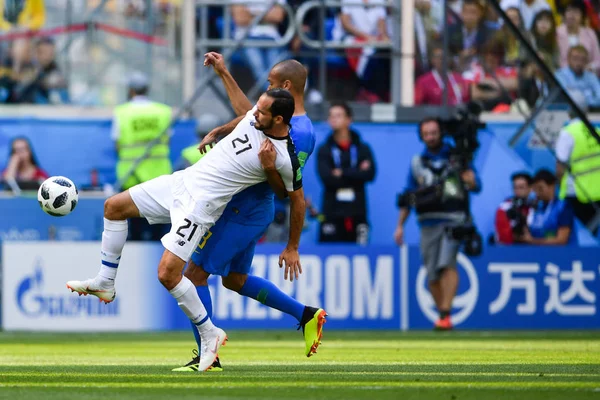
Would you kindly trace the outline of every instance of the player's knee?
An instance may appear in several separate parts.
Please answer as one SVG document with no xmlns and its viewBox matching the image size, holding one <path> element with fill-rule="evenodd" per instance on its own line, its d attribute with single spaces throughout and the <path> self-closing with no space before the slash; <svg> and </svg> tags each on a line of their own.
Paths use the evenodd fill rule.
<svg viewBox="0 0 600 400">
<path fill-rule="evenodd" d="M 125 215 L 124 208 L 122 203 L 116 195 L 109 198 L 105 201 L 104 206 L 104 217 L 109 220 L 114 220 L 112 221 L 128 219 Z"/>
<path fill-rule="evenodd" d="M 198 266 L 190 260 L 184 274 L 195 286 L 204 286 L 208 285 L 208 280 L 209 274 L 204 271 L 201 266 Z"/>
<path fill-rule="evenodd" d="M 223 286 L 230 290 L 237 292 L 240 292 L 246 281 L 248 275 L 242 274 L 231 273 L 226 277 L 222 277 L 222 282 Z"/>
<path fill-rule="evenodd" d="M 109 220 L 124 220 L 138 216 L 140 215 L 128 192 L 126 191 L 110 197 L 104 202 L 104 217 Z"/>
<path fill-rule="evenodd" d="M 169 290 L 173 289 L 178 283 L 179 283 L 177 278 L 181 278 L 174 274 L 166 268 L 163 268 L 159 266 L 158 273 L 158 278 L 162 285 Z"/>
</svg>

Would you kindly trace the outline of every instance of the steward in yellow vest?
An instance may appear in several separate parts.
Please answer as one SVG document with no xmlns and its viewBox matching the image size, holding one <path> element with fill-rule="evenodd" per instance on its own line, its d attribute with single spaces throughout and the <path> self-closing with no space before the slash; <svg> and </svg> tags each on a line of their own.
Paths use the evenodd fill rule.
<svg viewBox="0 0 600 400">
<path fill-rule="evenodd" d="M 595 221 L 596 211 L 600 209 L 600 145 L 590 133 L 583 122 L 578 119 L 572 119 L 568 125 L 563 128 L 558 137 L 555 147 L 557 162 L 556 170 L 558 179 L 560 179 L 560 187 L 559 198 L 567 200 L 572 206 L 576 216 L 594 235 L 598 230 L 598 225 Z M 587 111 L 587 104 L 579 93 L 572 93 L 571 97 L 583 111 Z M 570 172 L 566 167 L 570 166 Z M 572 111 L 570 116 L 574 117 Z M 600 130 L 596 130 L 600 135 Z"/>
<path fill-rule="evenodd" d="M 169 132 L 168 128 L 171 120 L 172 112 L 171 107 L 163 104 L 151 101 L 146 96 L 148 89 L 148 82 L 143 74 L 135 74 L 129 82 L 129 95 L 130 101 L 115 108 L 112 135 L 117 144 L 118 158 L 116 172 L 118 180 L 122 180 L 132 167 L 135 161 L 143 155 L 149 143 L 159 138 L 159 142 L 153 146 L 148 154 L 137 166 L 134 172 L 124 183 L 122 189 L 125 190 L 140 183 L 150 180 L 159 176 L 172 173 L 172 166 L 169 157 Z"/>
</svg>

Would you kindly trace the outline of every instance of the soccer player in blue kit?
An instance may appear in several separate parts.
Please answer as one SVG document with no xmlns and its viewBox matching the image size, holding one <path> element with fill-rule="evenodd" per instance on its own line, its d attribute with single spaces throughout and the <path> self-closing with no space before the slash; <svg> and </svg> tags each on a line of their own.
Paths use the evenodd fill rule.
<svg viewBox="0 0 600 400">
<path fill-rule="evenodd" d="M 280 197 L 284 197 L 286 192 L 281 178 L 275 170 L 275 151 L 263 148 L 259 153 L 263 167 L 267 173 L 268 181 L 249 188 L 233 197 L 219 220 L 204 236 L 188 264 L 185 275 L 196 286 L 198 294 L 208 312 L 212 317 L 212 302 L 207 281 L 211 274 L 221 275 L 224 287 L 295 317 L 303 331 L 305 339 L 305 353 L 308 358 L 316 352 L 321 340 L 326 313 L 323 309 L 305 306 L 283 292 L 267 279 L 249 275 L 256 244 L 274 218 L 273 190 Z M 315 148 L 315 138 L 312 123 L 306 114 L 303 96 L 307 74 L 303 65 L 295 60 L 285 60 L 275 65 L 268 74 L 269 88 L 287 88 L 295 99 L 295 110 L 291 122 L 291 136 L 302 168 Z M 211 52 L 205 55 L 205 66 L 212 66 L 224 84 L 233 107 L 238 117 L 229 123 L 210 132 L 201 143 L 200 148 L 202 152 L 210 150 L 207 145 L 230 133 L 252 106 L 227 69 L 221 54 Z M 195 357 L 186 365 L 172 371 L 198 371 L 199 356 L 194 352 Z M 223 371 L 218 356 L 209 371 Z M 196 328 L 192 328 L 200 352 L 202 344 Z M 295 279 L 290 272 L 290 280 Z M 288 274 L 287 268 L 284 277 Z"/>
</svg>

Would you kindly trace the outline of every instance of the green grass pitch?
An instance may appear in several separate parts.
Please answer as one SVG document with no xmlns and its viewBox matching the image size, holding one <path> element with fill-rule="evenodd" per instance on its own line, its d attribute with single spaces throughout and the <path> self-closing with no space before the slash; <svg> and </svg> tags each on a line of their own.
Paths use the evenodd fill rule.
<svg viewBox="0 0 600 400">
<path fill-rule="evenodd" d="M 210 399 L 398 399 L 492 400 L 505 399 L 549 400 L 600 399 L 600 332 L 409 332 L 337 332 L 325 330 L 323 343 L 317 354 L 309 359 L 303 356 L 303 341 L 300 332 L 229 332 L 230 342 L 220 353 L 225 371 L 220 373 L 176 373 L 169 370 L 191 359 L 192 343 L 188 333 L 106 334 L 60 334 L 0 333 L 0 399 Z"/>
</svg>

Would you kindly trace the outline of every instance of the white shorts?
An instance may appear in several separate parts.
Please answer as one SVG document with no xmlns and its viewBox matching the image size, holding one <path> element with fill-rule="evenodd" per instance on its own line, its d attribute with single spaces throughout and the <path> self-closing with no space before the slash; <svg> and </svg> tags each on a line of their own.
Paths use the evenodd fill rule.
<svg viewBox="0 0 600 400">
<path fill-rule="evenodd" d="M 188 261 L 205 233 L 214 225 L 214 218 L 202 211 L 185 187 L 183 181 L 181 171 L 170 175 L 164 175 L 130 188 L 129 192 L 140 213 L 150 224 L 167 223 L 172 223 L 171 231 L 160 239 L 165 248 L 183 260 Z"/>
</svg>

